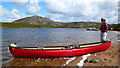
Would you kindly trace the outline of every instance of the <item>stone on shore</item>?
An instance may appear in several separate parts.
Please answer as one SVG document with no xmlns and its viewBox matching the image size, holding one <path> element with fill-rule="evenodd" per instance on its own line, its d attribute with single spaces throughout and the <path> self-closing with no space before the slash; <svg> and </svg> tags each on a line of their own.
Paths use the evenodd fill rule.
<svg viewBox="0 0 120 68">
<path fill-rule="evenodd" d="M 102 61 L 102 59 L 100 58 L 96 58 L 92 59 L 88 62 L 93 63 L 98 63 Z"/>
</svg>

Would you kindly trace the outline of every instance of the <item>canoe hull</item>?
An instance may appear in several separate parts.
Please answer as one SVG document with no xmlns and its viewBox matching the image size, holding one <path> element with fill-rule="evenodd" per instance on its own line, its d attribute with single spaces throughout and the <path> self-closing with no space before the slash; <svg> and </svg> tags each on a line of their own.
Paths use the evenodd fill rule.
<svg viewBox="0 0 120 68">
<path fill-rule="evenodd" d="M 84 55 L 85 54 L 97 52 L 106 50 L 110 47 L 111 41 L 108 42 L 98 46 L 89 47 L 81 48 L 71 49 L 67 49 L 53 50 L 29 50 L 16 48 L 10 47 L 9 49 L 11 53 L 14 57 L 37 57 L 35 58 L 40 57 L 66 57 L 71 56 Z"/>
</svg>

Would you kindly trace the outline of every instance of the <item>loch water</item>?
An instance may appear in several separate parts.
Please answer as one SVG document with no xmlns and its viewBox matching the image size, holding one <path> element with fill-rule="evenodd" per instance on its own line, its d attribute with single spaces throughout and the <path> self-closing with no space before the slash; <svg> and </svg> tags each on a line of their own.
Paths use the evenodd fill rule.
<svg viewBox="0 0 120 68">
<path fill-rule="evenodd" d="M 65 62 L 71 58 L 72 57 L 68 57 L 52 58 L 16 58 L 11 55 L 8 49 L 8 46 L 13 43 L 17 43 L 17 46 L 22 47 L 31 47 L 48 46 L 54 46 L 63 45 L 65 46 L 73 44 L 73 45 L 76 44 L 90 43 L 95 42 L 99 42 L 100 40 L 100 31 L 87 31 L 86 29 L 80 28 L 3 28 L 1 29 L 2 33 L 2 37 L 1 35 L 2 40 L 0 42 L 0 46 L 1 50 L 0 50 L 2 53 L 2 55 L 0 59 L 3 62 L 0 62 L 0 65 L 7 66 L 63 66 L 67 63 Z M 112 42 L 117 42 L 118 36 L 117 38 L 118 33 L 112 32 L 108 32 L 107 40 L 108 38 L 108 40 L 112 40 Z"/>
</svg>

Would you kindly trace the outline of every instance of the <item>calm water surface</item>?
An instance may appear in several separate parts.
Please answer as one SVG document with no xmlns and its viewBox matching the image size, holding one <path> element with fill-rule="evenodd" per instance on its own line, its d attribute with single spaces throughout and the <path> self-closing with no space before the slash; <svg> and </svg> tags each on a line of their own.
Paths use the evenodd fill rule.
<svg viewBox="0 0 120 68">
<path fill-rule="evenodd" d="M 61 58 L 15 58 L 9 53 L 8 46 L 12 43 L 17 43 L 17 46 L 25 46 L 29 47 L 42 46 L 49 46 L 66 45 L 82 43 L 94 42 L 98 42 L 100 38 L 100 31 L 87 31 L 86 29 L 74 28 L 42 28 L 44 29 L 38 28 L 32 28 L 34 29 L 30 28 L 3 28 L 2 31 L 2 41 L 0 41 L 0 47 L 2 47 L 2 59 L 0 59 L 1 60 L 3 61 L 0 64 L 2 64 L 6 66 L 63 66 L 69 58 L 68 57 L 66 58 L 67 57 Z M 108 37 L 106 37 L 110 40 L 111 38 L 113 42 L 117 42 L 117 34 L 119 33 L 109 32 L 108 33 Z"/>
</svg>

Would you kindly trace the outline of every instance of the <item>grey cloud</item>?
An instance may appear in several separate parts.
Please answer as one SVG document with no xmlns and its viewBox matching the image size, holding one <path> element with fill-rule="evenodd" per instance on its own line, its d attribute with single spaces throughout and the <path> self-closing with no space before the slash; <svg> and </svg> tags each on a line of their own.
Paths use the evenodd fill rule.
<svg viewBox="0 0 120 68">
<path fill-rule="evenodd" d="M 52 2 L 47 2 L 48 15 L 46 16 L 50 16 L 48 17 L 55 20 L 64 21 L 77 21 L 79 20 L 84 21 L 82 20 L 87 21 L 91 21 L 100 22 L 100 18 L 102 17 L 106 18 L 109 23 L 117 23 L 117 17 L 118 9 L 117 2 L 105 2 L 107 1 L 101 2 L 83 2 L 85 3 L 78 2 L 74 2 L 74 0 L 71 0 L 71 4 L 68 0 L 68 2 L 64 1 L 66 2 L 62 1 L 64 2 L 59 1 L 55 2 L 50 1 Z M 58 3 L 60 4 L 57 4 Z"/>
</svg>

